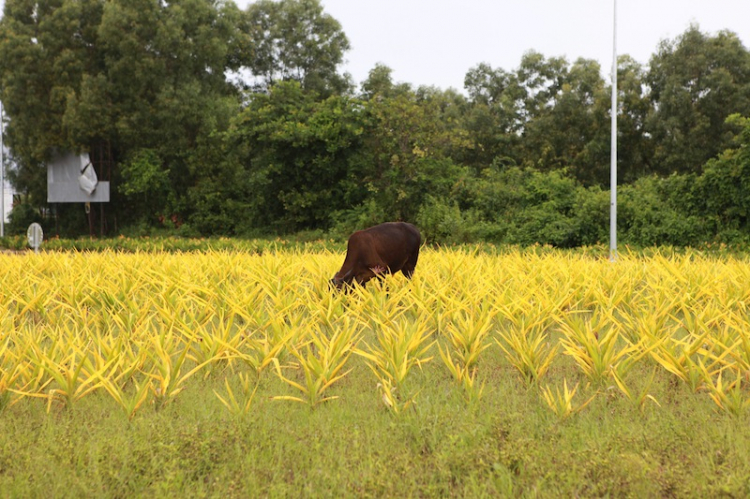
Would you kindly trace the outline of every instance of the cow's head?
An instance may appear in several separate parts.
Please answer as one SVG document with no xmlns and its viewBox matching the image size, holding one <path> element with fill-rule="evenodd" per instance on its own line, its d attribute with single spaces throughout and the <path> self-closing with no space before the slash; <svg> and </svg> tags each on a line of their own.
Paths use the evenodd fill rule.
<svg viewBox="0 0 750 499">
<path fill-rule="evenodd" d="M 329 285 L 333 288 L 340 289 L 354 285 L 356 283 L 362 284 L 364 286 L 368 281 L 374 277 L 378 277 L 388 272 L 388 268 L 381 265 L 376 265 L 369 268 L 365 271 L 355 275 L 354 268 L 345 273 L 341 271 L 335 274 L 333 278 L 329 281 Z"/>
<path fill-rule="evenodd" d="M 336 273 L 333 277 L 329 282 L 330 287 L 341 290 L 345 285 L 352 285 L 353 276 L 351 270 L 350 272 L 343 274 L 343 276 L 341 272 Z"/>
<path fill-rule="evenodd" d="M 335 276 L 329 281 L 329 287 L 337 289 L 341 289 L 343 282 Z"/>
</svg>

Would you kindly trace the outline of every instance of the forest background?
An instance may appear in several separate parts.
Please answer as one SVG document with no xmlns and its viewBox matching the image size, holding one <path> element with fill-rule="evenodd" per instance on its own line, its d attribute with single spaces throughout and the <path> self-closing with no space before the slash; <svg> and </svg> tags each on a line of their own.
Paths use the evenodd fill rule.
<svg viewBox="0 0 750 499">
<path fill-rule="evenodd" d="M 318 0 L 260 0 L 241 10 L 231 1 L 193 0 L 6 0 L 0 26 L 0 94 L 8 119 L 4 137 L 12 159 L 11 178 L 17 193 L 8 232 L 23 233 L 30 222 L 41 222 L 46 233 L 69 237 L 88 234 L 93 226 L 109 235 L 257 236 L 302 234 L 308 237 L 342 237 L 356 229 L 387 220 L 406 220 L 418 225 L 429 242 L 438 243 L 484 242 L 573 247 L 607 242 L 609 237 L 610 86 L 597 62 L 580 58 L 574 61 L 529 51 L 512 71 L 481 63 L 467 71 L 463 92 L 393 81 L 391 68 L 377 64 L 358 88 L 340 68 L 350 45 L 340 23 L 326 13 Z M 750 52 L 733 32 L 705 33 L 693 25 L 675 39 L 662 41 L 646 66 L 623 54 L 618 62 L 618 238 L 624 244 L 692 246 L 708 242 L 750 242 Z M 58 151 L 106 151 L 111 163 L 111 202 L 87 215 L 80 204 L 47 204 L 46 164 Z"/>
</svg>

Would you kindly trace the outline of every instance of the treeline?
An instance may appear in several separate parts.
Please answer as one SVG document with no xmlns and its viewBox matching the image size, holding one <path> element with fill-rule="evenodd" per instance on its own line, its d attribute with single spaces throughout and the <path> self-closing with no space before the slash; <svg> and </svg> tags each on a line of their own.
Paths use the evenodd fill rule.
<svg viewBox="0 0 750 499">
<path fill-rule="evenodd" d="M 378 64 L 358 87 L 339 69 L 349 44 L 341 25 L 324 11 L 318 0 L 260 0 L 242 11 L 234 3 L 205 0 L 54 0 L 50 1 L 6 0 L 0 27 L 0 90 L 9 120 L 5 137 L 14 161 L 13 183 L 21 195 L 12 213 L 12 229 L 24 231 L 30 221 L 42 221 L 48 232 L 72 235 L 88 233 L 91 222 L 80 205 L 46 205 L 46 163 L 55 151 L 109 150 L 113 161 L 111 201 L 95 225 L 111 233 L 139 234 L 167 230 L 186 235 L 345 234 L 354 229 L 387 220 L 414 221 L 432 242 L 546 243 L 568 247 L 606 242 L 609 236 L 610 88 L 597 61 L 544 56 L 531 50 L 513 71 L 480 64 L 467 71 L 464 92 L 396 83 L 388 66 Z M 620 242 L 637 245 L 692 245 L 709 241 L 749 241 L 750 164 L 750 52 L 731 31 L 708 35 L 693 25 L 675 39 L 662 41 L 646 67 L 627 56 L 620 57 L 618 72 L 618 221 Z"/>
</svg>

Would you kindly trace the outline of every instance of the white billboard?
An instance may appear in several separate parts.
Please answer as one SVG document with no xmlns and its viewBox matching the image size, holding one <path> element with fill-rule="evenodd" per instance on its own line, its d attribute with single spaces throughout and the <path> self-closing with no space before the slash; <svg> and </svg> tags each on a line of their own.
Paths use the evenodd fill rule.
<svg viewBox="0 0 750 499">
<path fill-rule="evenodd" d="M 98 180 L 93 166 L 87 153 L 78 155 L 71 153 L 65 153 L 56 157 L 47 164 L 48 194 L 47 202 L 52 203 L 84 202 L 109 202 L 110 198 L 109 182 Z"/>
</svg>

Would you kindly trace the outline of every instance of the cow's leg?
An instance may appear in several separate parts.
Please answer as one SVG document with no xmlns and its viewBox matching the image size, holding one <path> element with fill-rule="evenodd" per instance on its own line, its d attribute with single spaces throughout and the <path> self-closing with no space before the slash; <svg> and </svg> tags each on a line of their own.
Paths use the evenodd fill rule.
<svg viewBox="0 0 750 499">
<path fill-rule="evenodd" d="M 409 258 L 405 264 L 402 268 L 403 275 L 410 279 L 414 272 L 418 259 L 419 249 L 412 253 Z"/>
</svg>

